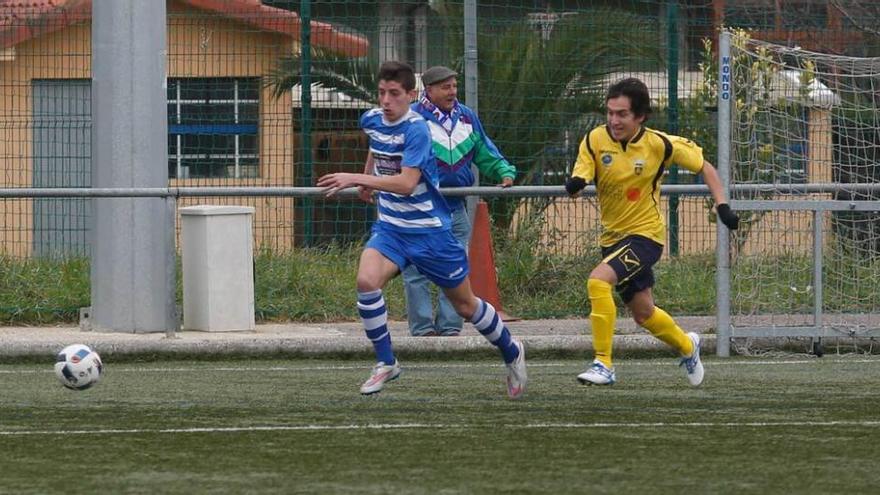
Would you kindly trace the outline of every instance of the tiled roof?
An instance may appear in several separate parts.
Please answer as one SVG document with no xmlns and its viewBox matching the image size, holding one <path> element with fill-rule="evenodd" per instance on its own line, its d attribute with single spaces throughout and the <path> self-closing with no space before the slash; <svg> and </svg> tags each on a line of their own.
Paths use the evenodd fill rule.
<svg viewBox="0 0 880 495">
<path fill-rule="evenodd" d="M 6 48 L 38 36 L 50 33 L 69 25 L 90 19 L 91 0 L 0 0 L 0 48 Z"/>
<path fill-rule="evenodd" d="M 91 0 L 0 0 L 0 48 L 7 48 L 36 37 L 56 31 L 73 24 L 88 21 L 91 17 Z M 301 21 L 297 13 L 261 4 L 261 0 L 177 0 L 194 8 L 215 13 L 263 30 L 281 34 L 298 39 L 300 35 Z M 340 31 L 330 24 L 312 20 L 310 24 L 312 44 L 335 52 L 357 57 L 366 56 L 368 43 L 365 38 Z"/>
</svg>

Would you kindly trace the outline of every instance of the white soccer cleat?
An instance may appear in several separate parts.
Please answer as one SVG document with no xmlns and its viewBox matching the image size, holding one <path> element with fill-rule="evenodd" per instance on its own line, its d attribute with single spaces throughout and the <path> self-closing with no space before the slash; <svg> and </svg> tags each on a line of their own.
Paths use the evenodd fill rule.
<svg viewBox="0 0 880 495">
<path fill-rule="evenodd" d="M 383 362 L 379 362 L 373 367 L 370 378 L 361 386 L 360 393 L 364 395 L 368 395 L 380 392 L 386 383 L 395 379 L 401 374 L 401 369 L 398 360 L 392 365 L 387 365 Z"/>
<path fill-rule="evenodd" d="M 679 365 L 685 367 L 687 379 L 691 386 L 697 387 L 702 383 L 704 376 L 704 368 L 700 358 L 700 336 L 692 331 L 687 334 L 693 344 L 694 350 L 691 356 L 682 358 Z"/>
<path fill-rule="evenodd" d="M 590 367 L 585 372 L 578 375 L 577 378 L 579 382 L 585 385 L 613 385 L 616 381 L 616 375 L 613 367 L 609 369 L 603 363 L 598 360 L 594 360 Z"/>
<path fill-rule="evenodd" d="M 508 396 L 512 399 L 518 399 L 524 394 L 528 378 L 525 360 L 525 353 L 523 344 L 521 342 L 514 340 L 514 344 L 518 347 L 519 355 L 513 362 L 506 364 L 508 370 L 507 383 L 507 388 Z"/>
</svg>

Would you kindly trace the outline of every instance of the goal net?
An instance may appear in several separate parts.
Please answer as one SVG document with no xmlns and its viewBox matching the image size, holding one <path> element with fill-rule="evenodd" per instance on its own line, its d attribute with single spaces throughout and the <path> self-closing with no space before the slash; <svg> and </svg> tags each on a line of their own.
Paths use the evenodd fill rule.
<svg viewBox="0 0 880 495">
<path fill-rule="evenodd" d="M 746 341 L 735 337 L 801 339 L 813 346 L 824 337 L 837 337 L 835 344 L 870 346 L 869 338 L 880 334 L 880 132 L 880 58 L 859 58 L 831 55 L 750 39 L 746 33 L 733 33 L 730 45 L 730 171 L 732 195 L 743 219 L 740 230 L 731 236 L 730 319 L 735 349 Z"/>
</svg>

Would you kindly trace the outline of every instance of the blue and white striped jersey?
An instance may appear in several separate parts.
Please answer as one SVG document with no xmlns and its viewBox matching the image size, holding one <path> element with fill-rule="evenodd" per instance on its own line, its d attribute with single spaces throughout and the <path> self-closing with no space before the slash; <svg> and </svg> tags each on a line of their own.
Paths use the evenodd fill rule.
<svg viewBox="0 0 880 495">
<path fill-rule="evenodd" d="M 408 196 L 382 191 L 377 192 L 378 221 L 380 226 L 404 233 L 425 233 L 448 230 L 451 224 L 449 207 L 439 191 L 439 175 L 433 150 L 430 131 L 423 117 L 411 110 L 396 122 L 386 121 L 380 108 L 365 111 L 360 120 L 360 126 L 369 137 L 373 161 L 373 173 L 377 176 L 399 175 L 403 166 L 421 169 L 421 176 L 415 190 Z"/>
</svg>

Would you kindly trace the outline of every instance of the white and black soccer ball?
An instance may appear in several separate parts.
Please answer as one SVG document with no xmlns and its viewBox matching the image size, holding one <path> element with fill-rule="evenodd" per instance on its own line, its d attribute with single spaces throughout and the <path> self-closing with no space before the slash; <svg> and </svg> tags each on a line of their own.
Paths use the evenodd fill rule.
<svg viewBox="0 0 880 495">
<path fill-rule="evenodd" d="M 99 355 L 88 346 L 81 344 L 72 344 L 63 349 L 56 355 L 55 370 L 56 376 L 65 387 L 77 390 L 84 390 L 96 384 L 101 378 L 103 371 L 103 364 Z"/>
</svg>

